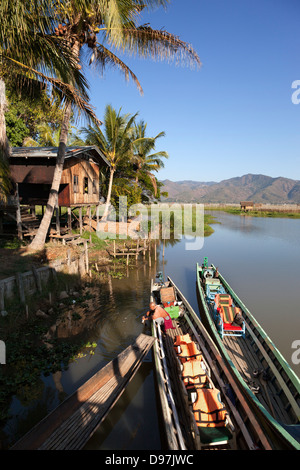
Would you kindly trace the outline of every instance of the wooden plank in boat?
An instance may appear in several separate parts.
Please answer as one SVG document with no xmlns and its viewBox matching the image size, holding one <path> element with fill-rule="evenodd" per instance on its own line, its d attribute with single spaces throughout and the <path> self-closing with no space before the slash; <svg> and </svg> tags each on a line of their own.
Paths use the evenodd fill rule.
<svg viewBox="0 0 300 470">
<path fill-rule="evenodd" d="M 247 329 L 248 330 L 259 349 L 262 354 L 268 363 L 269 366 L 272 372 L 273 373 L 280 384 L 280 385 L 284 391 L 289 400 L 292 407 L 298 419 L 300 420 L 300 408 L 294 397 L 286 385 L 286 384 L 283 380 L 280 374 L 277 370 L 272 361 L 270 360 L 268 355 L 264 348 L 258 339 L 252 331 L 247 324 L 245 321 Z"/>
<path fill-rule="evenodd" d="M 236 345 L 242 338 L 233 338 L 229 341 L 229 337 L 224 338 L 226 344 L 226 348 L 229 355 L 233 363 L 243 379 L 249 384 L 249 382 L 254 381 L 253 377 L 248 372 L 247 368 L 249 363 L 253 366 L 253 370 L 262 368 L 261 364 L 258 360 L 255 362 L 256 356 L 253 351 L 247 350 L 246 346 L 247 342 L 245 342 L 243 350 L 242 349 L 240 353 L 237 357 L 235 349 Z M 258 396 L 259 400 L 265 408 L 269 410 L 270 407 L 265 389 L 261 385 L 260 381 L 256 380 L 255 381 L 260 387 L 260 391 Z M 243 353 L 246 359 L 247 360 L 240 361 Z M 235 346 L 231 345 L 234 341 Z M 229 345 L 232 346 L 230 351 Z"/>
<path fill-rule="evenodd" d="M 281 401 L 278 396 L 277 392 L 271 380 L 266 382 L 260 376 L 256 378 L 251 377 L 250 380 L 254 380 L 260 387 L 260 391 L 258 397 L 264 406 L 274 417 L 280 421 L 285 422 L 290 422 L 290 418 L 284 409 L 283 409 Z M 258 358 L 258 354 L 253 354 L 253 349 L 250 344 L 252 337 L 247 329 L 247 335 L 248 339 L 245 340 L 240 343 L 243 347 L 242 349 L 247 361 L 253 370 L 263 370 L 264 368 L 263 362 L 265 359 L 262 361 Z M 259 349 L 257 345 L 257 352 Z M 254 345 L 256 343 L 253 341 Z M 260 351 L 260 356 L 262 356 Z"/>
<path fill-rule="evenodd" d="M 98 412 L 93 417 L 97 422 L 93 422 L 90 429 L 87 427 L 78 445 L 82 447 L 93 431 L 99 426 L 136 372 L 141 364 L 143 359 L 154 343 L 155 339 L 151 336 L 140 334 L 133 343 L 129 346 L 113 360 L 105 366 L 93 376 L 75 392 L 47 416 L 13 446 L 11 450 L 28 450 L 41 448 L 46 440 L 50 439 L 52 448 L 64 441 L 66 444 L 64 448 L 68 448 L 67 438 L 71 440 L 74 433 L 78 427 L 78 423 L 83 425 L 89 421 L 88 414 L 92 409 L 91 404 L 98 407 Z"/>
</svg>

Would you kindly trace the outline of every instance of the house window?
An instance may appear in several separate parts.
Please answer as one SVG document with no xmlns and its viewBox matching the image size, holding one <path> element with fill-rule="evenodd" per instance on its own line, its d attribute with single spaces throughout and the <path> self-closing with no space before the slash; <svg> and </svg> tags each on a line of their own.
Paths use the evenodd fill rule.
<svg viewBox="0 0 300 470">
<path fill-rule="evenodd" d="M 78 175 L 73 175 L 73 191 L 74 193 L 78 193 L 79 191 L 79 186 Z"/>
<path fill-rule="evenodd" d="M 93 179 L 92 187 L 93 189 L 93 194 L 96 194 L 97 192 L 97 183 L 96 179 Z"/>
<path fill-rule="evenodd" d="M 89 178 L 85 177 L 83 179 L 83 194 L 88 194 L 89 190 L 88 192 L 88 179 Z"/>
</svg>

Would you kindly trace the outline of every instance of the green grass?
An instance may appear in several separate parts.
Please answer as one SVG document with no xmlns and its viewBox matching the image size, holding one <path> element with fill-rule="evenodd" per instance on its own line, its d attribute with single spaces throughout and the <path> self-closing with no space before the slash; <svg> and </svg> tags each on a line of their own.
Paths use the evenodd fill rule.
<svg viewBox="0 0 300 470">
<path fill-rule="evenodd" d="M 236 208 L 223 208 L 219 210 L 221 210 L 228 213 L 236 215 L 250 216 L 254 217 L 285 218 L 290 218 L 299 219 L 300 217 L 300 212 L 295 212 L 273 211 L 265 211 L 255 210 L 246 212 Z"/>
</svg>

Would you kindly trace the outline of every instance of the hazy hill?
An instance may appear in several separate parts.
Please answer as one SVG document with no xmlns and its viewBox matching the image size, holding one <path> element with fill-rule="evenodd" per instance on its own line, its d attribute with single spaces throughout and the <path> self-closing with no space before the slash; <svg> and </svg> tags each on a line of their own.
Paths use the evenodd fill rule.
<svg viewBox="0 0 300 470">
<path fill-rule="evenodd" d="M 183 181 L 173 182 L 169 180 L 162 181 L 164 185 L 163 190 L 168 192 L 169 196 L 165 201 L 176 202 L 196 202 L 225 203 L 238 203 L 242 201 L 250 200 L 257 203 L 300 203 L 300 181 L 290 179 L 282 177 L 273 178 L 268 176 L 262 175 L 247 174 L 241 177 L 236 177 L 218 182 L 207 182 Z"/>
</svg>

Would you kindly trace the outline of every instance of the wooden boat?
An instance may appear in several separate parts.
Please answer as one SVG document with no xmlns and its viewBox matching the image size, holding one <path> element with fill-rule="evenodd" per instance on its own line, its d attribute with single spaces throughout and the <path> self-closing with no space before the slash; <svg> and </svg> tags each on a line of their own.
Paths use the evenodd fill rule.
<svg viewBox="0 0 300 470">
<path fill-rule="evenodd" d="M 160 279 L 151 281 L 151 296 L 150 300 L 159 305 L 163 305 L 173 319 L 165 322 L 165 327 L 152 321 L 152 336 L 157 339 L 153 346 L 153 352 L 159 399 L 163 420 L 165 440 L 165 447 L 170 450 L 225 449 L 237 449 L 254 450 L 258 449 L 271 450 L 272 445 L 235 382 L 230 369 L 226 364 L 204 326 L 186 299 L 169 277 L 167 283 Z M 220 392 L 219 398 L 225 408 L 227 422 L 215 427 L 213 423 L 196 423 L 195 417 L 199 419 L 195 411 L 195 406 L 201 397 Z M 182 357 L 184 348 L 173 347 L 184 338 L 188 342 L 187 336 L 202 355 L 190 358 L 193 363 L 188 365 L 195 367 L 200 360 L 202 370 L 201 385 L 197 383 L 197 376 L 192 378 L 184 372 L 187 365 Z M 213 416 L 214 410 L 203 410 Z M 165 302 L 168 295 L 169 307 Z"/>
<path fill-rule="evenodd" d="M 233 372 L 238 385 L 248 399 L 249 403 L 259 419 L 264 426 L 276 449 L 300 449 L 300 381 L 268 336 L 214 265 L 208 265 L 208 261 L 205 257 L 202 265 L 197 264 L 197 283 L 203 319 L 223 357 Z M 240 314 L 239 324 L 236 324 L 236 313 Z"/>
<path fill-rule="evenodd" d="M 10 450 L 80 450 L 99 427 L 141 365 L 143 359 L 151 348 L 154 340 L 150 335 L 140 334 L 133 343 L 124 350 L 113 360 L 106 365 L 86 382 L 76 391 L 65 400 L 22 438 L 12 446 Z"/>
</svg>

